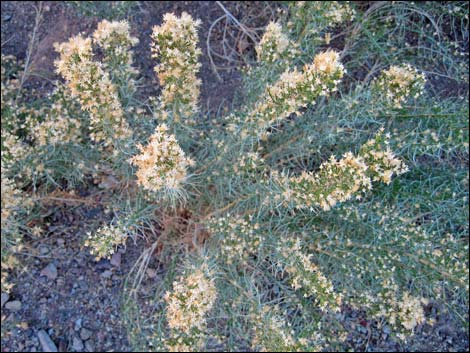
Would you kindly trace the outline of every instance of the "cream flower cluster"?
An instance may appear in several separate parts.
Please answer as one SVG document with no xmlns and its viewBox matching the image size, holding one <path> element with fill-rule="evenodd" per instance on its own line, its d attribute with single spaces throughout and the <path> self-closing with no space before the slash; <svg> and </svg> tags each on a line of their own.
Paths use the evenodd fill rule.
<svg viewBox="0 0 470 353">
<path fill-rule="evenodd" d="M 408 167 L 400 159 L 396 157 L 390 148 L 389 145 L 390 134 L 383 134 L 384 130 L 382 127 L 374 138 L 366 142 L 361 148 L 359 154 L 364 160 L 368 167 L 367 173 L 373 181 L 380 181 L 389 184 L 393 175 L 400 175 L 408 171 Z"/>
<path fill-rule="evenodd" d="M 347 21 L 353 20 L 355 16 L 355 11 L 350 5 L 348 1 L 332 1 L 330 2 L 326 2 L 328 9 L 325 15 L 325 17 L 329 19 L 331 25 L 335 25 L 340 24 Z"/>
<path fill-rule="evenodd" d="M 6 129 L 1 128 L 1 160 L 2 174 L 10 169 L 16 162 L 18 160 L 29 154 L 31 151 L 31 147 L 25 143 L 17 136 L 11 133 Z"/>
<path fill-rule="evenodd" d="M 162 90 L 160 98 L 161 109 L 172 114 L 175 121 L 179 121 L 184 118 L 188 118 L 198 111 L 198 100 L 200 93 L 201 80 L 196 77 L 201 65 L 197 60 L 201 54 L 201 50 L 197 47 L 198 41 L 197 29 L 201 22 L 192 18 L 189 14 L 183 12 L 180 18 L 171 13 L 164 14 L 164 21 L 162 25 L 153 27 L 152 37 L 153 41 L 152 50 L 152 56 L 160 62 L 155 68 Z"/>
<path fill-rule="evenodd" d="M 394 155 L 388 146 L 388 135 L 384 136 L 381 129 L 375 137 L 362 146 L 358 156 L 354 156 L 351 152 L 345 153 L 342 159 L 338 160 L 332 155 L 328 161 L 321 163 L 319 170 L 315 173 L 305 171 L 299 176 L 287 178 L 285 176 L 280 178 L 287 186 L 283 194 L 285 203 L 292 202 L 297 209 L 319 207 L 327 211 L 340 202 L 346 201 L 354 197 L 361 199 L 360 194 L 372 189 L 372 181 L 380 181 L 389 184 L 393 175 L 400 175 L 407 171 L 406 165 Z"/>
<path fill-rule="evenodd" d="M 72 38 L 67 42 L 60 44 L 55 44 L 55 48 L 60 53 L 60 58 L 55 61 L 57 72 L 63 76 L 66 80 L 72 96 L 78 98 L 83 110 L 89 112 L 90 116 L 91 125 L 90 129 L 93 130 L 90 135 L 91 139 L 98 143 L 102 143 L 104 147 L 114 146 L 116 140 L 128 138 L 131 134 L 130 130 L 124 117 L 122 108 L 117 93 L 116 87 L 111 81 L 107 72 L 102 69 L 102 65 L 98 62 L 93 61 L 92 54 L 92 43 L 90 38 L 84 38 L 80 35 Z"/>
<path fill-rule="evenodd" d="M 99 23 L 97 28 L 93 34 L 94 41 L 106 51 L 110 50 L 118 55 L 118 57 L 124 57 L 128 60 L 120 60 L 124 63 L 131 64 L 132 60 L 132 56 L 129 55 L 128 49 L 135 45 L 140 41 L 136 38 L 131 36 L 128 21 L 115 21 L 111 22 L 104 20 Z"/>
<path fill-rule="evenodd" d="M 38 123 L 36 118 L 32 116 L 27 120 L 31 130 L 32 137 L 34 138 L 36 145 L 41 146 L 56 145 L 66 143 L 78 143 L 82 140 L 81 133 L 81 124 L 79 120 L 72 117 L 60 97 L 64 93 L 61 87 L 58 87 L 53 94 L 54 100 L 50 108 L 47 109 L 44 113 L 44 121 Z"/>
<path fill-rule="evenodd" d="M 268 352 L 321 352 L 324 348 L 325 338 L 319 331 L 321 324 L 318 322 L 317 330 L 310 329 L 307 335 L 295 330 L 293 325 L 289 322 L 290 314 L 285 311 L 281 312 L 279 306 L 263 305 L 260 309 L 257 302 L 255 307 L 249 315 L 250 324 L 253 324 L 253 337 L 251 343 L 251 347 L 253 351 Z"/>
<path fill-rule="evenodd" d="M 293 10 L 293 17 L 297 19 L 297 21 L 302 20 L 306 20 L 310 17 L 307 15 L 313 13 L 317 17 L 326 22 L 331 27 L 354 19 L 356 11 L 350 6 L 349 1 L 324 1 L 318 2 L 312 1 L 296 1 Z"/>
<path fill-rule="evenodd" d="M 21 193 L 16 187 L 14 181 L 4 177 L 2 172 L 1 183 L 1 225 L 2 231 L 6 231 L 9 227 L 8 226 L 10 217 L 14 210 L 22 201 L 20 197 Z"/>
<path fill-rule="evenodd" d="M 297 52 L 295 44 L 291 42 L 286 34 L 282 32 L 282 27 L 279 23 L 270 21 L 260 41 L 256 47 L 257 59 L 260 62 L 273 63 L 280 59 L 290 59 L 294 57 Z"/>
<path fill-rule="evenodd" d="M 330 310 L 339 312 L 342 300 L 341 295 L 335 293 L 332 283 L 322 274 L 320 270 L 311 260 L 312 254 L 306 255 L 301 247 L 300 240 L 282 239 L 278 250 L 283 260 L 282 266 L 284 266 L 286 272 L 289 274 L 291 286 L 296 290 L 302 290 L 304 297 L 312 297 L 315 302 L 322 311 Z"/>
<path fill-rule="evenodd" d="M 130 161 L 139 168 L 136 173 L 139 184 L 144 188 L 152 192 L 156 192 L 162 189 L 166 189 L 175 190 L 180 188 L 182 183 L 186 180 L 187 174 L 187 167 L 195 164 L 192 160 L 186 157 L 184 152 L 179 145 L 174 135 L 168 134 L 168 128 L 164 123 L 156 128 L 155 132 L 151 137 L 148 146 L 137 145 L 142 154 L 134 156 Z"/>
<path fill-rule="evenodd" d="M 303 171 L 301 175 L 295 177 L 291 177 L 286 180 L 288 186 L 283 195 L 286 202 L 294 202 L 296 209 L 319 207 L 326 211 L 329 210 L 338 203 L 346 201 L 350 199 L 357 194 L 371 189 L 371 179 L 366 175 L 367 166 L 361 157 L 357 157 L 349 152 L 344 155 L 342 159 L 338 160 L 332 155 L 328 161 L 324 162 L 320 165 L 319 171 L 315 173 Z"/>
<path fill-rule="evenodd" d="M 104 65 L 112 71 L 113 79 L 120 87 L 125 86 L 130 86 L 131 91 L 135 91 L 135 84 L 132 75 L 138 72 L 132 66 L 133 61 L 131 47 L 136 45 L 140 41 L 136 38 L 131 36 L 129 24 L 127 21 L 111 21 L 104 20 L 99 23 L 97 28 L 93 34 L 93 41 L 104 50 Z"/>
<path fill-rule="evenodd" d="M 258 224 L 252 224 L 251 220 L 244 217 L 232 216 L 228 214 L 222 217 L 213 218 L 208 221 L 207 225 L 209 232 L 218 237 L 219 241 L 218 252 L 218 256 L 224 258 L 227 263 L 231 264 L 237 261 L 247 261 L 249 257 L 255 254 L 264 241 L 264 236 L 260 233 Z"/>
<path fill-rule="evenodd" d="M 167 305 L 166 317 L 170 328 L 184 334 L 191 335 L 194 330 L 201 331 L 205 328 L 206 322 L 206 315 L 213 307 L 217 297 L 217 290 L 213 279 L 212 278 L 213 274 L 208 270 L 207 265 L 203 264 L 200 268 L 195 269 L 189 275 L 180 277 L 177 281 L 173 282 L 173 286 L 172 291 L 165 294 L 164 299 Z"/>
<path fill-rule="evenodd" d="M 305 107 L 309 104 L 314 104 L 316 99 L 321 96 L 327 96 L 336 91 L 339 83 L 344 73 L 344 69 L 339 60 L 339 53 L 330 50 L 315 56 L 312 64 L 305 66 L 302 72 L 288 70 L 282 74 L 279 80 L 273 85 L 267 87 L 263 99 L 258 103 L 253 111 L 249 114 L 248 119 L 254 126 L 250 126 L 243 134 L 249 134 L 254 131 L 260 135 L 264 135 L 266 129 L 277 122 L 286 118 L 293 113 L 299 114 L 299 109 Z"/>
<path fill-rule="evenodd" d="M 298 346 L 298 343 L 287 326 L 284 319 L 272 309 L 266 306 L 265 306 L 261 313 L 252 314 L 253 329 L 254 333 L 251 343 L 251 346 L 254 351 L 268 352 L 273 351 L 302 351 L 299 349 L 292 349 L 295 348 L 303 348 Z"/>
<path fill-rule="evenodd" d="M 425 317 L 423 307 L 423 303 L 426 303 L 426 300 L 422 301 L 424 299 L 411 296 L 408 292 L 404 292 L 402 300 L 398 304 L 399 309 L 398 313 L 398 317 L 401 323 L 405 329 L 412 331 L 416 326 L 425 322 Z"/>
<path fill-rule="evenodd" d="M 403 332 L 412 331 L 419 325 L 424 323 L 426 319 L 424 312 L 423 305 L 427 304 L 428 300 L 424 298 L 418 298 L 405 291 L 403 294 L 399 293 L 398 287 L 393 280 L 387 279 L 383 281 L 383 283 L 385 290 L 370 300 L 377 303 L 379 310 L 373 315 L 378 318 L 383 317 L 387 318 L 387 322 L 399 332 L 398 337 L 403 339 L 407 338 Z M 369 293 L 366 297 L 372 297 Z"/>
<path fill-rule="evenodd" d="M 378 78 L 373 82 L 372 86 L 378 96 L 385 101 L 388 106 L 395 108 L 401 108 L 404 103 L 411 97 L 416 98 L 423 94 L 426 81 L 425 75 L 421 73 L 415 68 L 408 64 L 404 64 L 399 66 L 391 66 L 388 70 L 384 70 Z"/>
<path fill-rule="evenodd" d="M 118 224 L 119 225 L 107 225 L 100 228 L 94 233 L 90 232 L 87 233 L 87 238 L 83 245 L 90 248 L 90 253 L 95 256 L 96 261 L 97 261 L 103 258 L 110 258 L 114 254 L 116 250 L 119 245 L 124 245 L 129 235 L 125 231 L 123 226 Z"/>
</svg>

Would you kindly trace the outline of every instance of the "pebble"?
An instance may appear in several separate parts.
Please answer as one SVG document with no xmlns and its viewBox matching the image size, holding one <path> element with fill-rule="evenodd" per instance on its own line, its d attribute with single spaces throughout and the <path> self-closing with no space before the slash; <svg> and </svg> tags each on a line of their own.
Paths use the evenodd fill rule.
<svg viewBox="0 0 470 353">
<path fill-rule="evenodd" d="M 153 268 L 148 268 L 147 271 L 146 271 L 149 278 L 152 279 L 156 277 L 156 270 L 152 269 Z"/>
<path fill-rule="evenodd" d="M 59 245 L 59 247 L 64 245 L 65 244 L 65 240 L 61 238 L 59 238 L 56 240 L 58 247 Z"/>
<path fill-rule="evenodd" d="M 101 272 L 101 277 L 106 279 L 111 277 L 112 275 L 112 271 L 108 270 L 104 271 L 102 274 Z"/>
<path fill-rule="evenodd" d="M 94 350 L 95 352 L 94 347 L 90 340 L 89 340 L 85 342 L 85 347 L 86 351 L 90 352 L 94 352 Z"/>
<path fill-rule="evenodd" d="M 111 265 L 115 266 L 116 267 L 120 267 L 121 263 L 121 253 L 118 252 L 114 254 L 113 255 L 110 261 Z"/>
<path fill-rule="evenodd" d="M 42 350 L 45 352 L 58 352 L 57 348 L 55 344 L 50 337 L 44 330 L 40 330 L 37 334 L 38 337 L 41 344 Z"/>
<path fill-rule="evenodd" d="M 39 250 L 41 255 L 45 255 L 49 253 L 49 250 L 47 246 L 40 246 Z"/>
<path fill-rule="evenodd" d="M 1 295 L 1 306 L 2 308 L 7 301 L 8 303 L 9 297 L 8 293 L 2 292 Z"/>
<path fill-rule="evenodd" d="M 92 333 L 91 331 L 85 328 L 82 328 L 80 331 L 80 338 L 85 341 L 89 339 L 91 337 Z"/>
<path fill-rule="evenodd" d="M 111 267 L 110 264 L 109 260 L 105 259 L 102 259 L 98 261 L 95 266 L 97 270 L 109 269 Z"/>
<path fill-rule="evenodd" d="M 57 269 L 54 263 L 51 263 L 45 267 L 41 272 L 40 274 L 41 276 L 45 276 L 50 280 L 54 280 L 56 279 L 58 274 Z"/>
<path fill-rule="evenodd" d="M 21 302 L 17 300 L 12 301 L 8 302 L 5 304 L 5 308 L 11 311 L 15 312 L 20 310 L 22 306 Z"/>
<path fill-rule="evenodd" d="M 81 339 L 77 337 L 74 337 L 72 346 L 74 350 L 78 351 L 82 351 L 84 348 L 84 347 L 83 343 Z"/>
<path fill-rule="evenodd" d="M 75 331 L 79 331 L 81 329 L 82 325 L 82 319 L 80 318 L 76 320 L 74 324 L 74 329 Z"/>
</svg>

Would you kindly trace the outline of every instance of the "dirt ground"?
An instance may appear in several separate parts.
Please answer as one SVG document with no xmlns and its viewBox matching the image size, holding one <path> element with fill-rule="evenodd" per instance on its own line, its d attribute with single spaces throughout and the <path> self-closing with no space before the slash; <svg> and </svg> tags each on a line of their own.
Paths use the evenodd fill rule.
<svg viewBox="0 0 470 353">
<path fill-rule="evenodd" d="M 120 313 L 122 289 L 125 277 L 144 246 L 143 241 L 121 252 L 111 260 L 96 261 L 82 246 L 88 230 L 92 229 L 107 216 L 98 204 L 53 204 L 47 217 L 48 227 L 39 239 L 26 239 L 25 253 L 21 257 L 22 269 L 14 281 L 15 287 L 5 303 L 19 301 L 20 308 L 7 309 L 2 295 L 2 352 L 19 351 L 35 352 L 43 349 L 37 333 L 43 329 L 61 351 L 132 351 Z M 201 20 L 200 41 L 203 50 L 201 75 L 202 82 L 201 105 L 204 111 L 215 112 L 231 105 L 241 79 L 238 53 L 253 53 L 253 43 L 240 32 L 236 38 L 226 39 L 235 51 L 225 59 L 216 58 L 216 64 L 220 67 L 216 75 L 207 52 L 207 35 L 211 26 L 225 12 L 213 1 L 184 1 L 176 2 L 164 1 L 160 2 L 141 2 L 130 17 L 133 34 L 141 41 L 135 49 L 135 66 L 139 69 L 143 96 L 157 95 L 159 89 L 153 69 L 155 63 L 150 54 L 150 36 L 153 26 L 162 23 L 163 13 L 172 12 L 179 14 L 184 11 Z M 350 332 L 348 343 L 352 349 L 370 351 L 467 351 L 469 334 L 448 316 L 436 317 L 437 324 L 432 327 L 424 326 L 406 346 L 392 340 L 389 335 L 374 328 L 355 312 L 346 313 L 343 321 Z M 81 32 L 87 35 L 92 33 L 100 19 L 83 15 L 63 2 L 44 2 L 44 13 L 37 32 L 37 41 L 31 59 L 32 75 L 26 83 L 25 88 L 37 90 L 44 94 L 50 91 L 53 81 L 59 78 L 54 72 L 53 62 L 56 57 L 53 45 Z M 15 56 L 20 60 L 25 60 L 31 34 L 35 25 L 34 2 L 5 1 L 1 3 L 1 32 L 2 54 Z M 257 2 L 224 2 L 231 13 L 248 25 L 260 31 L 275 14 L 276 5 Z M 221 41 L 224 37 L 223 26 L 214 26 L 209 43 L 216 52 L 222 53 Z M 142 288 L 150 287 L 157 277 L 148 275 Z M 84 193 L 92 194 L 97 190 L 88 190 Z"/>
</svg>

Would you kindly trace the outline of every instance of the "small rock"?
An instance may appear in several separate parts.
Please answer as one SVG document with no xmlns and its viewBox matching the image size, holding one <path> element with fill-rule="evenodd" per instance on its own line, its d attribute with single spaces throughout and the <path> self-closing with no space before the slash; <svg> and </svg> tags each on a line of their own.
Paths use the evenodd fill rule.
<svg viewBox="0 0 470 353">
<path fill-rule="evenodd" d="M 75 331 L 79 331 L 81 329 L 82 325 L 82 319 L 80 318 L 76 320 L 74 325 L 74 329 Z"/>
<path fill-rule="evenodd" d="M 119 184 L 119 180 L 117 180 L 114 176 L 110 175 L 108 175 L 108 176 L 104 178 L 98 186 L 100 188 L 107 189 L 111 189 L 117 187 Z"/>
<path fill-rule="evenodd" d="M 111 277 L 112 275 L 112 271 L 108 270 L 104 271 L 101 275 L 101 277 L 106 279 Z"/>
<path fill-rule="evenodd" d="M 74 337 L 72 346 L 74 350 L 78 351 L 82 351 L 84 349 L 84 345 L 81 339 L 77 337 Z"/>
<path fill-rule="evenodd" d="M 6 303 L 5 306 L 5 308 L 11 311 L 15 312 L 20 310 L 22 306 L 21 302 L 17 300 L 13 301 L 11 301 Z"/>
<path fill-rule="evenodd" d="M 8 303 L 9 297 L 8 293 L 2 292 L 1 295 L 1 306 L 2 308 L 7 301 Z"/>
<path fill-rule="evenodd" d="M 39 249 L 41 255 L 47 255 L 49 252 L 49 250 L 47 246 L 41 246 Z"/>
<path fill-rule="evenodd" d="M 388 325 L 384 325 L 383 329 L 382 330 L 384 333 L 388 335 L 391 334 L 391 329 Z"/>
<path fill-rule="evenodd" d="M 40 330 L 37 334 L 43 351 L 46 352 L 58 352 L 57 348 L 55 344 L 50 337 L 44 330 Z"/>
<path fill-rule="evenodd" d="M 121 263 L 121 253 L 118 252 L 114 254 L 113 255 L 110 261 L 111 265 L 115 266 L 116 267 L 120 267 Z"/>
<path fill-rule="evenodd" d="M 66 340 L 59 338 L 59 342 L 58 344 L 59 348 L 58 346 L 60 352 L 66 352 L 67 348 L 67 344 Z"/>
<path fill-rule="evenodd" d="M 90 352 L 94 352 L 94 350 L 95 352 L 94 347 L 90 340 L 89 340 L 85 342 L 85 347 L 86 351 Z"/>
<path fill-rule="evenodd" d="M 109 260 L 105 259 L 102 259 L 98 261 L 95 266 L 97 270 L 105 270 L 110 268 L 111 266 Z"/>
<path fill-rule="evenodd" d="M 54 280 L 57 278 L 57 274 L 58 274 L 56 266 L 55 267 L 54 263 L 51 263 L 45 267 L 41 272 L 40 274 L 41 276 L 45 276 L 50 280 Z"/>
<path fill-rule="evenodd" d="M 64 245 L 65 244 L 65 240 L 61 238 L 59 238 L 56 240 L 58 247 L 59 245 L 59 247 Z"/>
<path fill-rule="evenodd" d="M 156 270 L 152 269 L 153 268 L 148 268 L 147 271 L 146 271 L 149 278 L 152 279 L 156 277 Z"/>
<path fill-rule="evenodd" d="M 82 328 L 80 331 L 80 338 L 85 341 L 89 339 L 91 337 L 92 333 L 91 331 L 85 328 Z"/>
</svg>

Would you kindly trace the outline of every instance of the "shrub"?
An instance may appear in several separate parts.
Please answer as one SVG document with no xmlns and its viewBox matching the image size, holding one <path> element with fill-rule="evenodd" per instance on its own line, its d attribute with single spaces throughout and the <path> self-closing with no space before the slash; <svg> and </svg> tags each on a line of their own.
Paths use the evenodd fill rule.
<svg viewBox="0 0 470 353">
<path fill-rule="evenodd" d="M 132 330 L 135 347 L 156 350 L 253 350 L 288 351 L 347 348 L 340 314 L 350 310 L 362 310 L 378 327 L 388 322 L 397 338 L 408 340 L 418 326 L 432 322 L 424 307 L 432 300 L 445 300 L 459 314 L 468 301 L 468 245 L 464 234 L 468 231 L 468 173 L 461 168 L 468 160 L 468 130 L 464 130 L 468 109 L 461 100 L 437 99 L 424 90 L 425 75 L 401 59 L 371 80 L 353 80 L 346 69 L 356 59 L 347 59 L 363 42 L 346 43 L 344 52 L 321 48 L 325 41 L 310 40 L 358 17 L 372 21 L 367 12 L 356 11 L 351 3 L 298 3 L 290 6 L 289 23 L 271 22 L 256 49 L 258 62 L 246 71 L 243 97 L 248 97 L 244 106 L 214 120 L 198 108 L 200 90 L 198 32 L 201 23 L 187 14 L 165 14 L 163 24 L 152 29 L 152 57 L 158 60 L 155 70 L 162 88 L 156 104 L 146 111 L 138 101 L 131 49 L 137 42 L 126 22 L 101 22 L 91 39 L 79 35 L 56 47 L 59 57 L 55 64 L 64 81 L 39 108 L 13 97 L 15 82 L 2 75 L 2 167 L 2 228 L 13 240 L 15 212 L 22 212 L 20 194 L 31 194 L 37 202 L 53 188 L 74 190 L 75 183 L 95 179 L 107 192 L 108 210 L 114 216 L 97 230 L 89 232 L 85 244 L 96 260 L 110 256 L 129 239 L 145 238 L 149 244 L 128 276 L 124 309 L 133 323 L 140 314 L 138 291 L 150 259 L 156 254 L 164 271 L 163 279 L 154 285 L 153 312 Z M 103 48 L 103 63 L 94 58 L 93 46 Z M 14 251 L 13 241 L 2 241 L 2 250 Z M 446 181 L 445 169 L 451 167 L 456 177 Z M 24 233 L 33 233 L 24 226 Z"/>
</svg>

